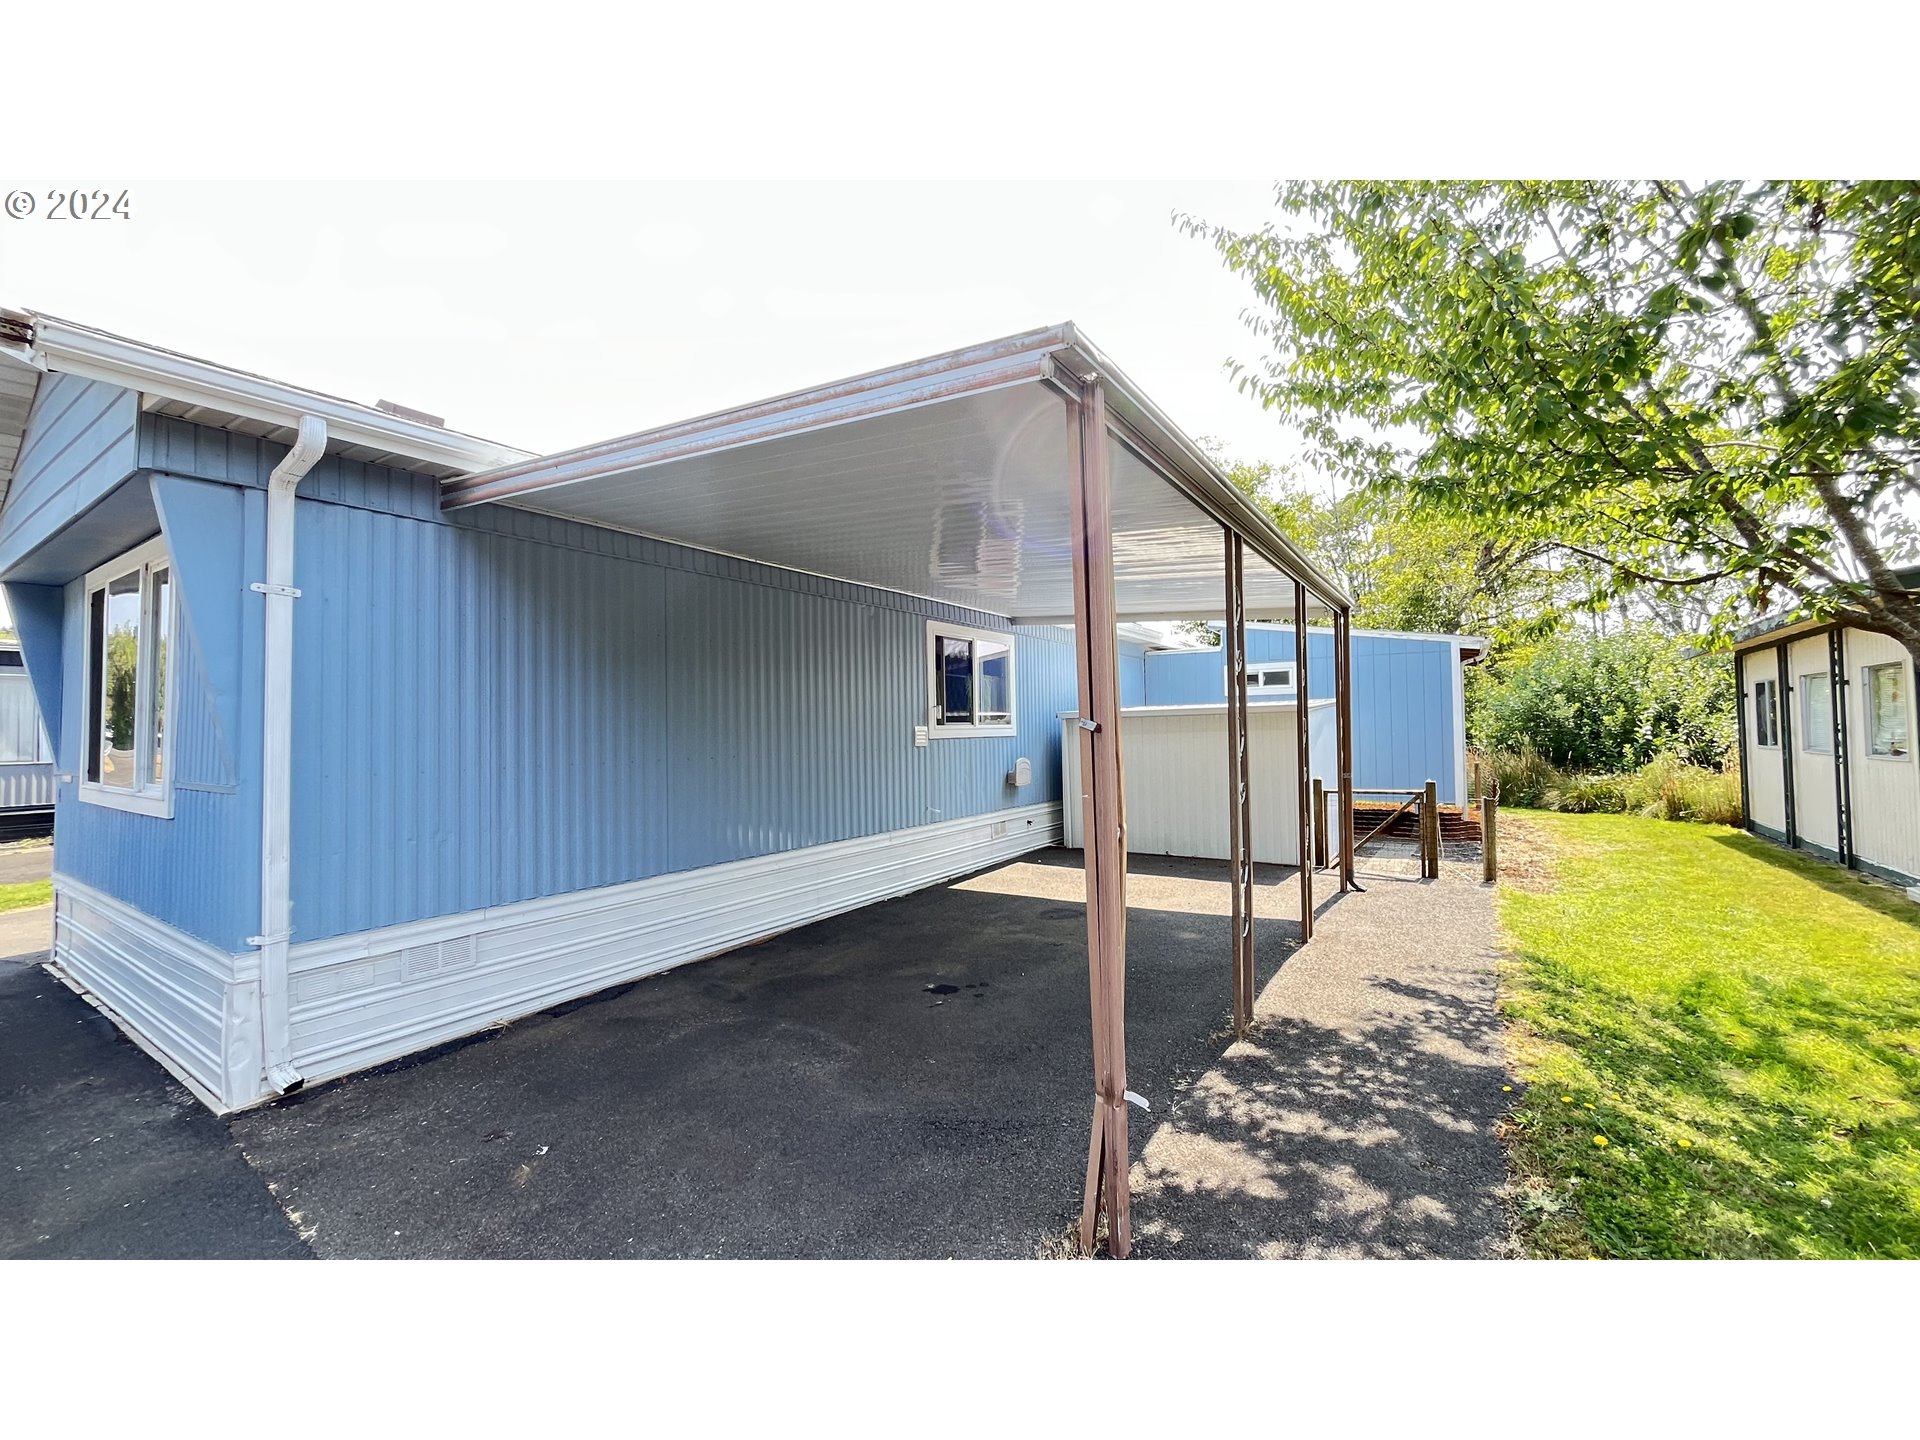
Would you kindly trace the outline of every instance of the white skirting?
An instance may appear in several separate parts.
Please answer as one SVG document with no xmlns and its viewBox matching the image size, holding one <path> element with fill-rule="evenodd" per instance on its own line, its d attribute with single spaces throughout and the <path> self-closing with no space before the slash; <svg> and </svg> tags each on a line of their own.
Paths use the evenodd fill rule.
<svg viewBox="0 0 1920 1440">
<path fill-rule="evenodd" d="M 600 990 L 1006 861 L 1061 841 L 1061 806 L 1047 803 L 453 915 L 292 946 L 290 955 L 293 1064 L 309 1084 L 376 1065 Z M 76 882 L 56 876 L 56 962 L 124 1028 L 216 1110 L 235 1110 L 267 1098 L 261 1074 L 255 956 L 228 956 Z"/>
</svg>

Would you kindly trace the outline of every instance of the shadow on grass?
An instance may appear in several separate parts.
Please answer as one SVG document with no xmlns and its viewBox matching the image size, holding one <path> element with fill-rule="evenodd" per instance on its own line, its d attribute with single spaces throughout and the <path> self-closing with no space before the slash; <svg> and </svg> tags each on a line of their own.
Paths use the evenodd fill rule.
<svg viewBox="0 0 1920 1440">
<path fill-rule="evenodd" d="M 1598 1088 L 1594 1094 L 1539 1086 L 1522 1101 L 1514 1124 L 1524 1170 L 1574 1179 L 1572 1199 L 1590 1244 L 1603 1254 L 1644 1257 L 1823 1256 L 1920 1257 L 1920 1047 L 1920 984 L 1898 997 L 1855 998 L 1812 978 L 1779 983 L 1733 971 L 1699 977 L 1662 1006 L 1598 985 L 1541 954 L 1522 951 L 1528 979 L 1511 1006 L 1541 1037 L 1573 1046 Z"/>
<path fill-rule="evenodd" d="M 1920 908 L 1901 892 L 1842 866 L 1802 852 L 1792 851 L 1774 843 L 1743 832 L 1710 836 L 1713 842 L 1749 858 L 1786 871 L 1844 899 L 1859 903 L 1907 926 L 1920 930 Z"/>
</svg>

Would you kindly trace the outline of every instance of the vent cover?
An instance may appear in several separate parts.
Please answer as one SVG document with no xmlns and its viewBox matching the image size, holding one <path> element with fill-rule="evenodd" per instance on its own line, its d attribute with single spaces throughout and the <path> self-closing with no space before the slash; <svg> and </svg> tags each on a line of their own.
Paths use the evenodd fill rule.
<svg viewBox="0 0 1920 1440">
<path fill-rule="evenodd" d="M 475 959 L 473 936 L 461 936 L 441 942 L 409 947 L 402 951 L 402 978 L 408 982 L 470 967 Z"/>
</svg>

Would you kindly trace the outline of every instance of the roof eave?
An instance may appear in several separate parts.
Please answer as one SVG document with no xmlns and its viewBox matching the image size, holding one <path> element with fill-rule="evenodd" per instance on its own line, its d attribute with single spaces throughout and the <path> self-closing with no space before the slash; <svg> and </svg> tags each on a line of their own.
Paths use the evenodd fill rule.
<svg viewBox="0 0 1920 1440">
<path fill-rule="evenodd" d="M 140 393 L 268 425 L 297 427 L 301 415 L 316 415 L 327 423 L 329 440 L 343 445 L 368 447 L 465 474 L 527 459 L 530 452 L 412 420 L 365 405 L 225 367 L 36 312 L 23 312 L 32 322 L 31 362 L 41 368 L 114 384 Z"/>
</svg>

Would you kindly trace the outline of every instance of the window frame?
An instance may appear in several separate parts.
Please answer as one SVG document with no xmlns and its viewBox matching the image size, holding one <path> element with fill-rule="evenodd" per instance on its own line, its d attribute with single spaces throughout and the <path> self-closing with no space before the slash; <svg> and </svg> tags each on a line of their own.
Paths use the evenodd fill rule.
<svg viewBox="0 0 1920 1440">
<path fill-rule="evenodd" d="M 1276 661 L 1248 661 L 1246 667 L 1248 683 L 1247 692 L 1249 696 L 1294 696 L 1297 692 L 1297 666 L 1293 660 Z M 1268 685 L 1256 682 L 1255 676 L 1275 670 L 1285 670 L 1288 679 L 1284 685 Z M 1231 695 L 1227 683 L 1231 676 L 1223 663 L 1223 692 Z"/>
<path fill-rule="evenodd" d="M 1906 660 L 1895 660 L 1864 665 L 1861 669 L 1863 722 L 1865 758 L 1875 761 L 1904 763 L 1912 759 L 1914 722 L 1912 687 Z M 1873 676 L 1875 672 L 1888 669 L 1901 672 L 1905 686 L 1902 706 L 1906 723 L 1906 748 L 1899 751 L 1877 752 L 1874 747 L 1874 715 Z"/>
<path fill-rule="evenodd" d="M 151 781 L 154 760 L 152 688 L 161 641 L 170 664 L 177 658 L 180 608 L 178 578 L 163 536 L 157 537 L 90 571 L 84 579 L 81 705 L 83 724 L 76 789 L 81 802 L 167 820 L 174 816 L 173 742 L 179 685 L 177 673 L 166 686 L 159 709 L 161 776 L 158 782 Z M 111 582 L 137 571 L 142 635 L 136 661 L 135 788 L 123 789 L 90 778 L 94 746 L 98 740 L 93 694 L 96 666 L 93 608 L 95 595 L 104 593 Z M 171 595 L 165 637 L 153 622 L 153 573 L 166 570 Z M 104 686 L 104 667 L 99 672 Z"/>
<path fill-rule="evenodd" d="M 1779 718 L 1779 685 L 1776 677 L 1756 678 L 1752 684 L 1754 712 L 1754 743 L 1757 748 L 1780 749 Z M 1767 706 L 1762 708 L 1762 691 L 1767 695 Z M 1771 739 L 1765 738 L 1770 733 Z"/>
<path fill-rule="evenodd" d="M 931 739 L 948 739 L 1016 736 L 1018 732 L 1018 687 L 1017 638 L 1014 634 L 930 619 L 926 626 L 926 732 Z M 975 714 L 980 690 L 980 644 L 1005 645 L 1007 654 L 1007 722 L 981 724 L 976 721 L 952 723 L 941 720 L 940 686 L 942 681 L 939 640 L 943 638 L 969 641 Z"/>
<path fill-rule="evenodd" d="M 1824 670 L 1804 673 L 1796 677 L 1795 688 L 1801 700 L 1800 747 L 1803 753 L 1829 755 L 1833 754 L 1833 690 L 1831 673 Z M 1810 708 L 1813 696 L 1811 686 L 1816 684 L 1826 686 L 1828 711 L 1825 724 L 1816 726 Z M 1814 743 L 1817 735 L 1821 743 Z"/>
</svg>

